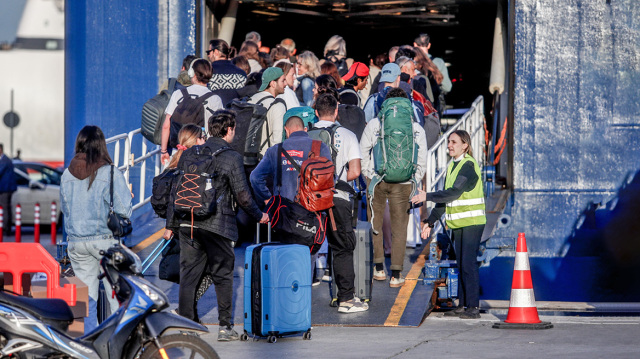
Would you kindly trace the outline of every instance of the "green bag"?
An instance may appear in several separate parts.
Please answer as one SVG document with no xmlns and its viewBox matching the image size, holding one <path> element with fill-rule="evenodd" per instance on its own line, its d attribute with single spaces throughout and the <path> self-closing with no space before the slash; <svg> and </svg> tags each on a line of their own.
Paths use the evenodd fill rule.
<svg viewBox="0 0 640 359">
<path fill-rule="evenodd" d="M 409 99 L 405 98 L 389 98 L 384 102 L 378 115 L 380 123 L 380 129 L 379 136 L 376 143 L 373 148 L 374 169 L 381 179 L 388 183 L 399 183 L 409 181 L 415 173 L 418 153 L 417 146 L 414 140 L 413 127 L 413 120 L 414 114 L 412 105 Z"/>
</svg>

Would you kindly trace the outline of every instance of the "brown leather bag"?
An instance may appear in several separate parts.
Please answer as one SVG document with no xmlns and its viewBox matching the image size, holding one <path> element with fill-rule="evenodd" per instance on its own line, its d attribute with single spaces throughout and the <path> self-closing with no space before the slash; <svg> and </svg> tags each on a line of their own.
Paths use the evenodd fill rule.
<svg viewBox="0 0 640 359">
<path fill-rule="evenodd" d="M 296 200 L 298 202 L 309 211 L 321 211 L 333 207 L 333 197 L 335 190 L 334 173 L 335 175 L 335 167 L 332 161 L 324 157 L 319 156 L 321 147 L 321 141 L 315 139 L 312 144 L 312 148 L 307 159 L 301 165 L 299 180 L 299 191 Z"/>
</svg>

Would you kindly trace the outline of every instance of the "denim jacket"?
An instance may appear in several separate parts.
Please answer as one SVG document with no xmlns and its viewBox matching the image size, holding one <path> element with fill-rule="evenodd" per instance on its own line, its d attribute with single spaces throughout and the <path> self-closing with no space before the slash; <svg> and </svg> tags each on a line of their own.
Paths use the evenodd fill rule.
<svg viewBox="0 0 640 359">
<path fill-rule="evenodd" d="M 110 190 L 110 165 L 104 165 L 98 169 L 96 177 L 89 190 L 89 178 L 77 179 L 67 168 L 63 173 L 61 181 L 60 192 L 61 209 L 64 215 L 64 227 L 68 237 L 68 241 L 85 241 L 105 239 L 113 239 L 113 234 L 106 224 L 109 212 Z M 130 191 L 123 175 L 116 167 L 114 173 L 114 188 L 113 199 L 114 211 L 124 217 L 130 218 L 132 211 L 132 197 Z"/>
</svg>

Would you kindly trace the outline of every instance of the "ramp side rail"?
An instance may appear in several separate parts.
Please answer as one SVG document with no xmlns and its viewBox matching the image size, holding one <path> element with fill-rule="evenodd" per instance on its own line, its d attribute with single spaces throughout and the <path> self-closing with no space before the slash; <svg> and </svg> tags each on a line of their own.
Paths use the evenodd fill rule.
<svg viewBox="0 0 640 359">
<path fill-rule="evenodd" d="M 153 160 L 151 165 L 155 167 L 154 176 L 157 176 L 161 172 L 160 146 L 154 145 L 148 146 L 148 140 L 141 135 L 141 129 L 139 128 L 129 132 L 117 135 L 106 139 L 107 145 L 114 143 L 113 161 L 115 165 L 124 175 L 127 182 L 134 188 L 138 189 L 138 198 L 137 203 L 134 202 L 133 209 L 134 211 L 150 201 L 150 194 L 146 196 L 146 178 L 147 160 Z M 140 175 L 136 183 L 130 183 L 130 170 L 137 166 L 140 168 Z M 138 136 L 141 144 L 140 151 L 137 157 L 133 149 L 132 143 L 137 143 Z M 121 144 L 124 144 L 124 148 L 121 154 Z"/>
</svg>

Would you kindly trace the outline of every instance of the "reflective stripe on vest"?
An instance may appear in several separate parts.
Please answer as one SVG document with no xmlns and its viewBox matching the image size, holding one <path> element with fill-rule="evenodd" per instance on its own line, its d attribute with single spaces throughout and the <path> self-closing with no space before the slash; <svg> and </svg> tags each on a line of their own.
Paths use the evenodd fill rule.
<svg viewBox="0 0 640 359">
<path fill-rule="evenodd" d="M 447 226 L 452 229 L 465 227 L 473 225 L 486 224 L 484 196 L 480 170 L 474 158 L 465 153 L 465 156 L 456 166 L 454 170 L 453 167 L 454 162 L 450 163 L 447 172 L 447 176 L 445 182 L 445 189 L 452 188 L 460 170 L 465 163 L 469 161 L 473 163 L 474 171 L 478 177 L 478 181 L 473 189 L 462 194 L 458 199 L 447 204 L 446 209 L 446 218 Z"/>
</svg>

